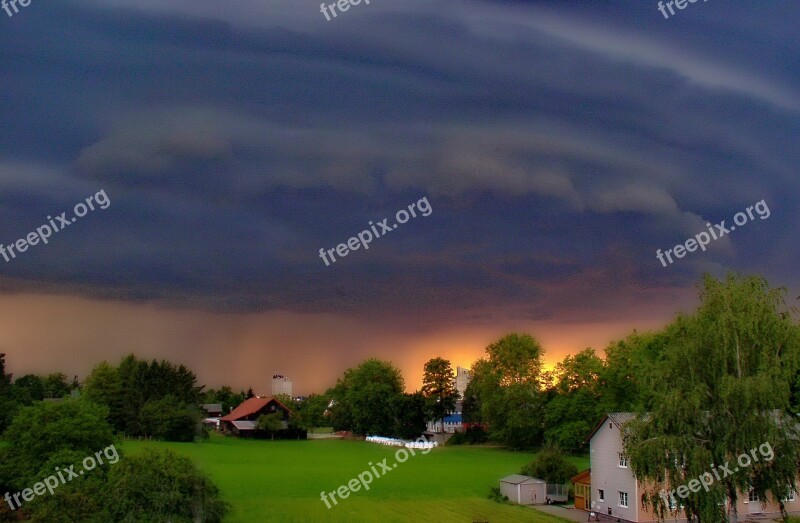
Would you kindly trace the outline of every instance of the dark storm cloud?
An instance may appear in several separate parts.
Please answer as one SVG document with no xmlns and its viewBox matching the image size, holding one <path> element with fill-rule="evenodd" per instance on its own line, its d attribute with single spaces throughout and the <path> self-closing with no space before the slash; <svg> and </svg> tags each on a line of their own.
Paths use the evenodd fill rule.
<svg viewBox="0 0 800 523">
<path fill-rule="evenodd" d="M 800 120 L 800 64 L 795 31 L 799 10 L 792 2 L 693 5 L 666 22 L 651 2 L 372 2 L 327 23 L 313 2 L 176 0 L 112 0 L 33 5 L 0 29 L 0 87 L 6 100 L 2 120 L 7 139 L 0 143 L 0 241 L 8 243 L 103 187 L 113 202 L 107 210 L 87 217 L 50 244 L 0 266 L 3 289 L 59 291 L 134 300 L 152 299 L 225 311 L 280 310 L 374 314 L 435 310 L 441 319 L 477 310 L 510 309 L 511 314 L 539 320 L 569 313 L 605 319 L 629 311 L 668 288 L 685 288 L 705 270 L 759 272 L 781 285 L 793 282 L 798 246 L 791 238 L 797 221 Z M 655 250 L 668 248 L 763 198 L 773 215 L 665 269 L 655 259 Z M 329 249 L 426 195 L 434 213 L 412 221 L 327 268 L 317 255 L 318 248 Z"/>
</svg>

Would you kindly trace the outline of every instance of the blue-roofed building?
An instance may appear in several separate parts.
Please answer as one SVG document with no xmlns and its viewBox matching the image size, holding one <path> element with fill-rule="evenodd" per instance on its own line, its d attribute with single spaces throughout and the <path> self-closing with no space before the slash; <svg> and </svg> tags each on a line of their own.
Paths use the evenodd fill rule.
<svg viewBox="0 0 800 523">
<path fill-rule="evenodd" d="M 438 420 L 434 422 L 429 421 L 427 427 L 428 432 L 435 433 L 448 433 L 450 434 L 463 431 L 463 421 L 461 412 L 453 412 L 444 417 L 444 427 L 442 427 L 442 421 Z"/>
</svg>

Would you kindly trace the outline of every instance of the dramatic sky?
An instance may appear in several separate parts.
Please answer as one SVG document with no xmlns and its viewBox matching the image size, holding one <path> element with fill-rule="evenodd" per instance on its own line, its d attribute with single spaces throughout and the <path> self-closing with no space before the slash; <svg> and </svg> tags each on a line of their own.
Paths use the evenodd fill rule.
<svg viewBox="0 0 800 523">
<path fill-rule="evenodd" d="M 549 364 L 588 345 L 599 349 L 633 330 L 658 328 L 697 303 L 695 285 L 701 274 L 756 273 L 797 295 L 800 182 L 800 5 L 794 0 L 696 2 L 666 20 L 653 0 L 569 1 L 372 0 L 326 21 L 317 2 L 306 0 L 34 0 L 11 18 L 0 10 L 0 242 L 8 246 L 65 212 L 70 226 L 0 263 L 0 348 L 15 375 L 58 371 L 83 377 L 94 364 L 130 353 L 187 363 L 211 387 L 226 383 L 268 394 L 271 374 L 290 374 L 297 394 L 324 390 L 347 368 L 370 356 L 390 360 L 403 369 L 409 390 L 419 386 L 423 362 L 439 354 L 468 366 L 488 343 L 511 331 L 530 332 L 545 345 Z M 664 268 L 655 255 L 699 233 L 761 201 L 770 211 Z M 318 255 L 379 222 L 425 197 L 431 209 L 329 266 Z M 71 222 L 74 205 L 102 191 L 111 203 Z"/>
</svg>

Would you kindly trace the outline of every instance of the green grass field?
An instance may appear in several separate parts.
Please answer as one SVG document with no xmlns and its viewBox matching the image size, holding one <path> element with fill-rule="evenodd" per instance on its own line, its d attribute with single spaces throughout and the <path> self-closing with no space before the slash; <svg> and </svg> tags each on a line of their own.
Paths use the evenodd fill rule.
<svg viewBox="0 0 800 523">
<path fill-rule="evenodd" d="M 500 504 L 486 498 L 491 486 L 497 486 L 499 478 L 519 472 L 521 466 L 530 461 L 534 454 L 479 447 L 439 447 L 426 455 L 418 454 L 372 482 L 369 491 L 359 490 L 328 510 L 320 498 L 320 491 L 331 492 L 368 468 L 368 462 L 376 463 L 386 458 L 389 465 L 395 462 L 394 453 L 397 449 L 369 443 L 337 440 L 291 441 L 246 440 L 213 436 L 208 442 L 190 444 L 126 441 L 123 445 L 123 452 L 134 453 L 149 445 L 171 449 L 190 458 L 214 480 L 231 506 L 230 523 L 275 522 L 408 522 L 425 521 L 464 522 L 485 521 L 496 523 L 563 521 L 527 508 Z M 575 458 L 579 469 L 588 465 L 588 459 Z"/>
</svg>

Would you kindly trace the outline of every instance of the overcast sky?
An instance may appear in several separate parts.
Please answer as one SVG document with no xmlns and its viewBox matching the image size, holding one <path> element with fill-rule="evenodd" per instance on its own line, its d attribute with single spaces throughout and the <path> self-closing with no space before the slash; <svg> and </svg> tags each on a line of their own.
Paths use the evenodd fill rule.
<svg viewBox="0 0 800 523">
<path fill-rule="evenodd" d="M 589 345 L 598 349 L 633 330 L 657 328 L 695 304 L 695 283 L 702 274 L 757 273 L 797 295 L 800 110 L 800 6 L 793 0 L 696 2 L 666 21 L 653 1 L 556 1 L 372 0 L 326 21 L 317 3 L 304 0 L 82 0 L 33 3 L 11 17 L 0 11 L 0 243 L 9 245 L 102 189 L 112 202 L 0 265 L 0 346 L 13 373 L 61 371 L 82 376 L 102 358 L 115 362 L 127 352 L 187 363 L 207 385 L 229 384 L 267 394 L 272 373 L 289 374 L 298 393 L 322 392 L 347 368 L 370 356 L 391 360 L 404 371 L 409 389 L 418 388 L 423 362 L 439 354 L 467 367 L 489 343 L 508 331 L 528 331 L 544 344 L 549 363 Z M 763 199 L 770 212 L 664 268 L 655 255 L 732 216 Z M 335 246 L 424 197 L 433 209 L 326 267 L 318 252 Z"/>
</svg>

